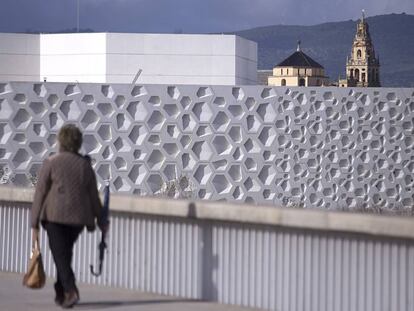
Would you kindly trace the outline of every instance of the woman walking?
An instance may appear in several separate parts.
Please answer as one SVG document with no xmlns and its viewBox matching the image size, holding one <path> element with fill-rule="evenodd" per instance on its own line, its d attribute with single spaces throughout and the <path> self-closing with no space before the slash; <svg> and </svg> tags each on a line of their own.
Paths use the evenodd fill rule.
<svg viewBox="0 0 414 311">
<path fill-rule="evenodd" d="M 95 174 L 88 157 L 83 157 L 78 153 L 82 144 L 82 132 L 74 125 L 69 124 L 63 126 L 58 133 L 59 152 L 44 161 L 40 170 L 31 212 L 31 218 L 32 236 L 34 240 L 38 238 L 40 222 L 48 235 L 50 249 L 55 263 L 57 274 L 57 280 L 54 286 L 56 295 L 55 303 L 65 308 L 70 308 L 79 301 L 79 294 L 75 281 L 75 277 L 71 265 L 74 244 L 85 226 L 92 232 L 95 228 L 95 222 L 99 215 L 102 206 L 99 198 Z M 104 230 L 108 229 L 98 223 L 99 229 Z"/>
</svg>

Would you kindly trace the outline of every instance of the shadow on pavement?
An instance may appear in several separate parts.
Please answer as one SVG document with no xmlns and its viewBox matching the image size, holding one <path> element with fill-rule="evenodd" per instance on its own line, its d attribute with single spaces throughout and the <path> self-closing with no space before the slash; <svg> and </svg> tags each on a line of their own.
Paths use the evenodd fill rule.
<svg viewBox="0 0 414 311">
<path fill-rule="evenodd" d="M 186 299 L 182 300 L 176 299 L 172 300 L 162 299 L 160 300 L 142 300 L 128 301 L 130 300 L 124 301 L 107 301 L 85 302 L 81 302 L 75 305 L 75 309 L 81 309 L 85 310 L 92 309 L 103 309 L 107 308 L 120 307 L 137 305 L 154 304 L 177 303 L 182 303 L 189 302 L 187 303 L 201 302 L 201 300 L 196 300 Z"/>
</svg>

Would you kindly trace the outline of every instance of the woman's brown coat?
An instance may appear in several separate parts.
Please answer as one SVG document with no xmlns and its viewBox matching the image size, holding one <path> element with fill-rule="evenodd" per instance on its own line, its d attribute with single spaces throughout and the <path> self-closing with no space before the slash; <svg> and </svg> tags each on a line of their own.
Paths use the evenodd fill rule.
<svg viewBox="0 0 414 311">
<path fill-rule="evenodd" d="M 99 216 L 101 205 L 98 193 L 95 174 L 88 159 L 78 154 L 70 152 L 60 152 L 45 160 L 40 170 L 31 212 L 31 228 L 38 228 L 40 220 L 45 220 L 57 223 L 73 225 L 85 225 L 89 227 L 95 227 L 95 219 Z"/>
</svg>

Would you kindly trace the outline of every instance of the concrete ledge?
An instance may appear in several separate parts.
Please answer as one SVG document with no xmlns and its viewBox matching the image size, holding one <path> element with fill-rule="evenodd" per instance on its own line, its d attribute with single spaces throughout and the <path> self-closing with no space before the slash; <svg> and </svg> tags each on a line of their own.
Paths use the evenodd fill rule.
<svg viewBox="0 0 414 311">
<path fill-rule="evenodd" d="M 111 195 L 110 207 L 112 211 L 143 214 L 168 217 L 179 217 L 192 219 L 233 222 L 251 224 L 276 226 L 294 228 L 355 233 L 401 238 L 414 239 L 414 217 L 385 216 L 325 211 L 321 210 L 280 208 L 264 206 L 255 206 L 217 202 L 199 201 L 195 202 L 169 199 L 144 197 L 136 197 L 129 195 Z M 34 192 L 34 189 L 0 186 L 0 201 L 19 202 L 31 203 Z"/>
<path fill-rule="evenodd" d="M 0 201 L 20 202 L 27 203 L 31 203 L 33 199 L 34 192 L 34 188 L 23 188 L 7 186 L 0 186 Z"/>
</svg>

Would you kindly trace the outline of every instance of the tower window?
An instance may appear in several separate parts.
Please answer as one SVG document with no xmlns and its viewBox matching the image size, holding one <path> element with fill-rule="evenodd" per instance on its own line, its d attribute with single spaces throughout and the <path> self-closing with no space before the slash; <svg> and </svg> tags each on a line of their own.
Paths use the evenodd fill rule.
<svg viewBox="0 0 414 311">
<path fill-rule="evenodd" d="M 299 78 L 299 86 L 305 86 L 305 82 L 306 84 L 305 79 L 301 78 L 300 80 Z"/>
<path fill-rule="evenodd" d="M 355 80 L 358 81 L 359 81 L 359 69 L 355 69 Z"/>
<path fill-rule="evenodd" d="M 281 75 L 283 75 L 283 69 L 281 69 Z"/>
<path fill-rule="evenodd" d="M 281 86 L 286 86 L 286 79 L 282 79 L 281 82 Z"/>
<path fill-rule="evenodd" d="M 364 73 L 362 73 L 362 82 L 365 82 L 366 80 L 366 74 Z"/>
<path fill-rule="evenodd" d="M 357 58 L 361 58 L 362 54 L 361 50 L 357 50 Z"/>
</svg>

